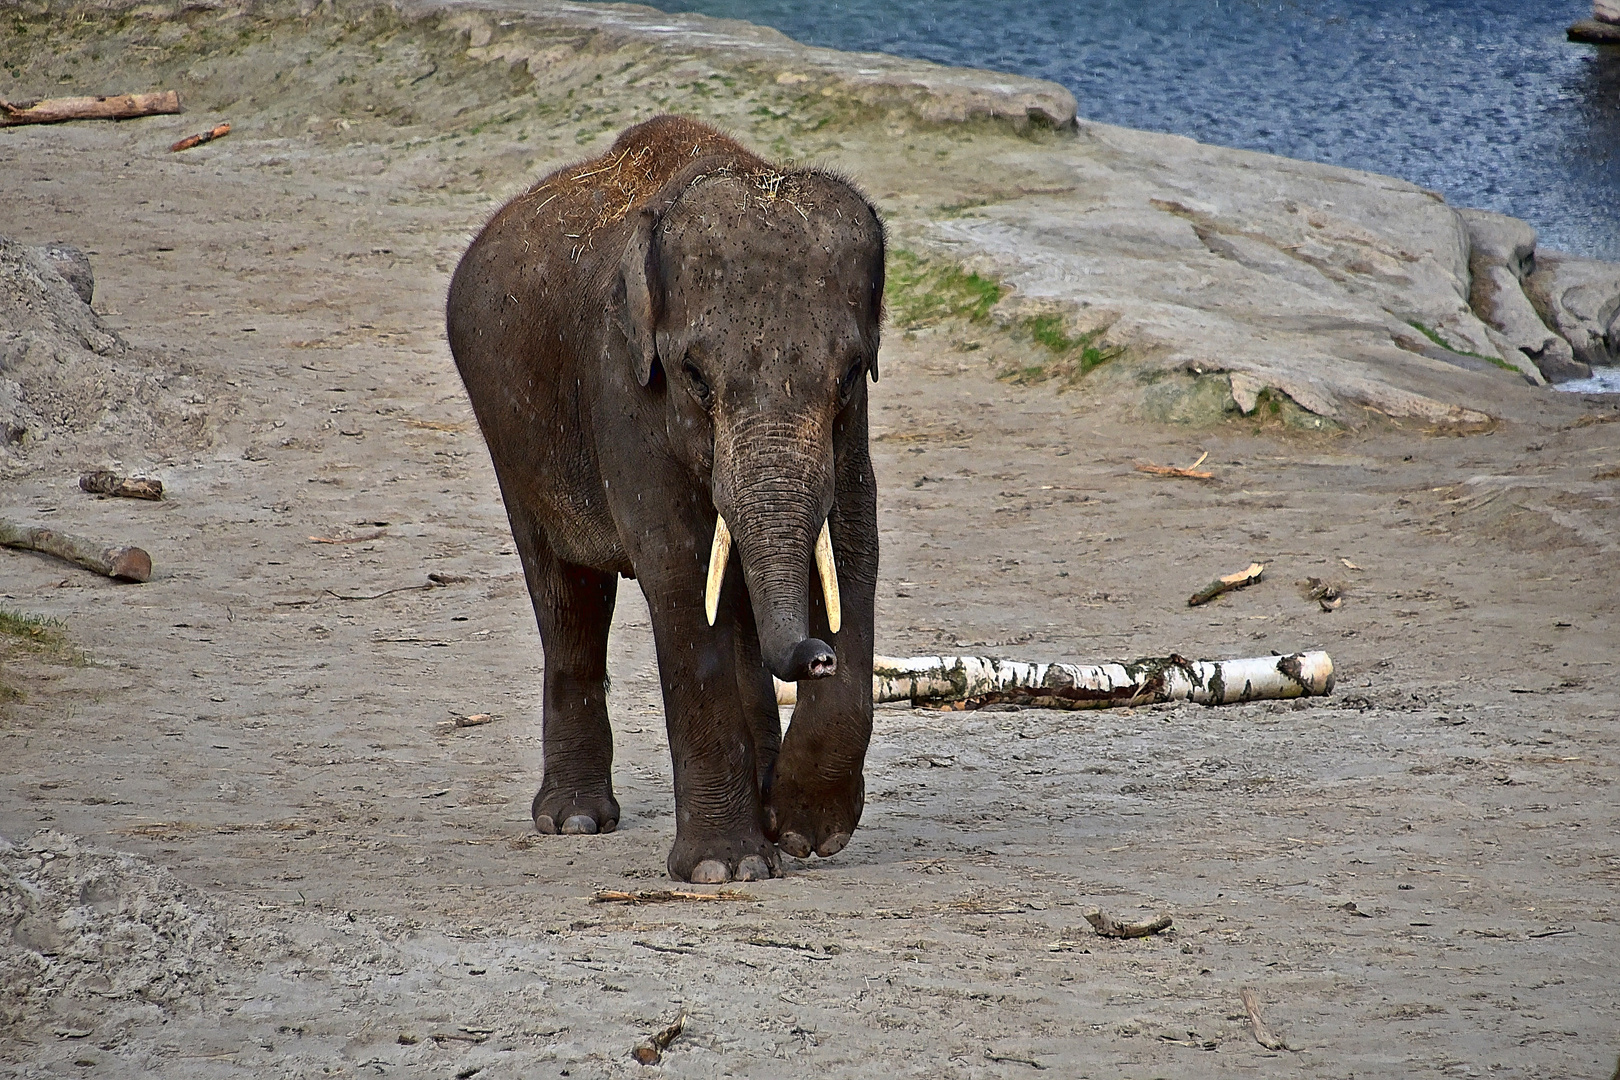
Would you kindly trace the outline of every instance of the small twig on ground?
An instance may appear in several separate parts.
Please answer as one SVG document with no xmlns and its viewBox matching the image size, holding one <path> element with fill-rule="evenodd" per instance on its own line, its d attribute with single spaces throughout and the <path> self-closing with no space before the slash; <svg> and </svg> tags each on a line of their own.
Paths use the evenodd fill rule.
<svg viewBox="0 0 1620 1080">
<path fill-rule="evenodd" d="M 150 555 L 141 548 L 132 546 L 105 546 L 96 541 L 38 526 L 28 526 L 0 519 L 0 546 L 35 551 L 68 561 L 116 579 L 134 582 L 146 582 L 151 578 L 152 566 Z"/>
<path fill-rule="evenodd" d="M 79 481 L 80 489 L 88 493 L 116 497 L 136 498 L 155 501 L 163 498 L 164 489 L 161 480 L 142 477 L 124 477 L 110 471 L 99 470 L 81 474 Z"/>
<path fill-rule="evenodd" d="M 1240 991 L 1243 1003 L 1250 1020 L 1252 1033 L 1256 1041 L 1263 1047 L 1269 1050 L 1292 1050 L 1283 1040 L 1268 1028 L 1260 1014 L 1257 998 L 1252 990 L 1245 988 Z"/>
<path fill-rule="evenodd" d="M 1123 923 L 1096 908 L 1092 908 L 1083 915 L 1100 936 L 1115 938 L 1133 938 L 1151 936 L 1171 927 L 1173 923 L 1172 917 L 1167 914 L 1146 921 L 1134 923 Z"/>
<path fill-rule="evenodd" d="M 63 98 L 11 103 L 0 100 L 0 127 L 27 124 L 55 123 L 83 119 L 122 119 L 182 112 L 179 96 L 174 90 L 157 92 L 104 96 Z"/>
<path fill-rule="evenodd" d="M 221 122 L 208 131 L 188 136 L 177 141 L 169 147 L 171 152 L 178 152 L 213 141 L 230 133 L 231 127 L 230 122 Z"/>
<path fill-rule="evenodd" d="M 481 726 L 493 722 L 498 717 L 485 713 L 477 713 L 465 715 L 454 715 L 451 719 L 438 723 L 438 730 L 442 733 L 447 733 L 462 728 Z"/>
<path fill-rule="evenodd" d="M 331 537 L 311 536 L 307 539 L 312 542 L 324 544 L 349 544 L 358 543 L 380 539 L 386 537 L 386 529 L 379 529 L 372 532 L 351 537 Z"/>
<path fill-rule="evenodd" d="M 1015 1063 L 1027 1065 L 1039 1070 L 1046 1070 L 1046 1066 L 1033 1057 L 1028 1057 L 1006 1054 L 998 1054 L 986 1048 L 985 1057 L 989 1060 L 1000 1063 Z"/>
<path fill-rule="evenodd" d="M 654 1065 L 660 1063 L 663 1053 L 682 1032 L 687 1019 L 686 1013 L 682 1013 L 672 1023 L 639 1044 L 632 1051 L 631 1057 L 639 1063 L 645 1065 Z"/>
<path fill-rule="evenodd" d="M 598 890 L 591 898 L 591 903 L 617 903 L 634 904 L 688 901 L 745 901 L 755 899 L 750 895 L 732 890 L 720 890 L 714 893 L 709 893 L 675 890 L 639 890 L 634 892 L 614 890 Z"/>
<path fill-rule="evenodd" d="M 1262 580 L 1265 568 L 1263 564 L 1255 562 L 1251 564 L 1244 570 L 1217 578 L 1190 596 L 1187 602 L 1189 606 L 1199 606 L 1226 592 L 1245 588 Z"/>
<path fill-rule="evenodd" d="M 1213 479 L 1213 473 L 1198 470 L 1198 466 L 1202 464 L 1209 455 L 1206 450 L 1191 466 L 1186 467 L 1164 466 L 1148 463 L 1139 463 L 1136 467 L 1137 471 L 1148 473 L 1152 475 L 1168 477 L 1198 479 L 1202 480 Z"/>
</svg>

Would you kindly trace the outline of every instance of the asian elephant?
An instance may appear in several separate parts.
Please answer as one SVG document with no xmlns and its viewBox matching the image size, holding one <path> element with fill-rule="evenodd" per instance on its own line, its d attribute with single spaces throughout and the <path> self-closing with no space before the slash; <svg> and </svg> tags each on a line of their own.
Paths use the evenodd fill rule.
<svg viewBox="0 0 1620 1080">
<path fill-rule="evenodd" d="M 672 877 L 697 882 L 758 879 L 781 873 L 777 847 L 797 857 L 830 856 L 846 846 L 864 805 L 863 765 L 872 726 L 873 603 L 879 552 L 865 376 L 876 382 L 885 259 L 885 228 L 871 204 L 846 180 L 823 170 L 778 168 L 695 120 L 664 115 L 626 130 L 604 156 L 553 172 L 496 213 L 462 257 L 449 287 L 448 340 L 490 451 L 537 617 L 544 653 L 543 722 L 544 775 L 531 812 L 539 832 L 592 833 L 615 829 L 621 813 L 611 785 L 612 737 L 606 708 L 608 635 L 619 576 L 638 579 L 650 609 L 673 765 L 677 833 L 666 863 Z M 792 722 L 783 738 L 771 676 L 800 683 Z"/>
</svg>

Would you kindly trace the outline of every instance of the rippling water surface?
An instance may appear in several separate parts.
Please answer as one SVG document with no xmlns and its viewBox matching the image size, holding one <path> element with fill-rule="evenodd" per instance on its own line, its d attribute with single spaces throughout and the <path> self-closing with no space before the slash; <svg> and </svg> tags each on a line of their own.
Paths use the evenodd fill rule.
<svg viewBox="0 0 1620 1080">
<path fill-rule="evenodd" d="M 1061 3 L 1027 0 L 656 0 L 665 11 L 696 11 L 771 25 L 804 42 L 843 49 L 881 51 L 1052 79 L 1075 93 L 1082 116 L 1120 125 L 1179 133 L 1204 141 L 1392 174 L 1443 192 L 1452 203 L 1508 212 L 1537 226 L 1543 246 L 1620 261 L 1620 49 L 1570 44 L 1563 33 L 1568 24 L 1591 13 L 1587 0 L 1076 0 Z"/>
</svg>

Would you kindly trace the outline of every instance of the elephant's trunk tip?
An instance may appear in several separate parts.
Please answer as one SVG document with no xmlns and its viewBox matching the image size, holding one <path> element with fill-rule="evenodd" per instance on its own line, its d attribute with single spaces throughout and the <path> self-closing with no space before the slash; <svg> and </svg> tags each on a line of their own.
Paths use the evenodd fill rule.
<svg viewBox="0 0 1620 1080">
<path fill-rule="evenodd" d="M 792 650 L 785 665 L 786 671 L 776 673 L 777 677 L 787 682 L 826 678 L 836 674 L 837 668 L 836 655 L 830 646 L 816 638 L 808 638 L 799 642 Z"/>
</svg>

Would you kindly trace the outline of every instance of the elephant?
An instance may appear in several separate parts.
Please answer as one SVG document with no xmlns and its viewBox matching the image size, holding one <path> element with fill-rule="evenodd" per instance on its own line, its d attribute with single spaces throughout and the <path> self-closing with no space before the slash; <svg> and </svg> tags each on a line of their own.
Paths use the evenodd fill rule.
<svg viewBox="0 0 1620 1080">
<path fill-rule="evenodd" d="M 846 845 L 864 810 L 864 763 L 872 731 L 873 609 L 879 555 L 874 470 L 869 456 L 867 378 L 877 381 L 886 237 L 878 211 L 850 180 L 823 169 L 777 167 L 695 119 L 662 115 L 625 130 L 600 157 L 554 171 L 500 209 L 473 240 L 453 274 L 447 301 L 448 341 L 493 462 L 537 619 L 544 656 L 542 712 L 543 778 L 531 811 L 538 832 L 584 834 L 612 831 L 621 817 L 612 784 L 606 647 L 619 576 L 638 580 L 650 612 L 673 769 L 676 831 L 666 866 L 674 879 L 710 883 L 780 876 L 781 855 L 830 857 Z M 798 683 L 798 701 L 784 738 L 771 676 Z"/>
</svg>

